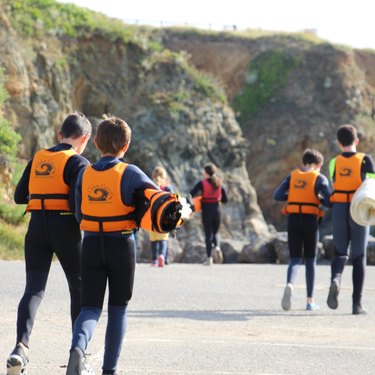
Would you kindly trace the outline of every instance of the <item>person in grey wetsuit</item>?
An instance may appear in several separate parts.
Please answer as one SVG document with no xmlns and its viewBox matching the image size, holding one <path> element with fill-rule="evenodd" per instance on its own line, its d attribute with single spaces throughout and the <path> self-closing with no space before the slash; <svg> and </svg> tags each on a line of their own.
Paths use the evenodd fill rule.
<svg viewBox="0 0 375 375">
<path fill-rule="evenodd" d="M 331 266 L 331 284 L 327 301 L 328 306 L 332 309 L 337 309 L 339 304 L 338 297 L 340 289 L 341 279 L 345 266 L 349 258 L 349 244 L 351 244 L 351 248 L 353 267 L 353 297 L 352 313 L 356 315 L 359 314 L 366 314 L 367 310 L 362 307 L 362 298 L 365 276 L 366 254 L 369 232 L 369 226 L 361 226 L 354 222 L 350 214 L 350 203 L 354 193 L 359 187 L 365 178 L 375 178 L 375 167 L 373 158 L 369 155 L 363 153 L 357 152 L 356 147 L 359 141 L 356 128 L 352 125 L 343 125 L 338 128 L 337 135 L 338 144 L 343 153 L 330 161 L 329 170 L 334 190 L 330 199 L 333 204 L 332 219 L 332 223 L 334 250 L 334 254 Z"/>
</svg>

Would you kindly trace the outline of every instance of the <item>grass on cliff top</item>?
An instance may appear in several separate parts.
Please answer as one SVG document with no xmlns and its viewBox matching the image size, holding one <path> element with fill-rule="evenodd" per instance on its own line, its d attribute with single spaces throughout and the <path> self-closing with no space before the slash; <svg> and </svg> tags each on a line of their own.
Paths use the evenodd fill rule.
<svg viewBox="0 0 375 375">
<path fill-rule="evenodd" d="M 13 260 L 24 259 L 24 240 L 28 225 L 29 216 L 23 217 L 23 213 L 25 212 L 26 205 L 17 205 L 11 200 L 5 198 L 4 196 L 0 195 L 0 259 Z M 14 163 L 11 183 L 13 188 L 15 187 L 21 176 L 25 167 L 25 163 Z M 0 192 L 2 192 L 5 186 L 0 186 Z"/>
<path fill-rule="evenodd" d="M 18 32 L 31 36 L 42 36 L 46 34 L 58 36 L 66 35 L 72 37 L 83 36 L 95 31 L 105 36 L 112 41 L 119 39 L 139 45 L 143 48 L 147 48 L 151 38 L 152 34 L 134 25 L 125 25 L 122 20 L 109 18 L 103 14 L 83 8 L 71 3 L 64 4 L 53 0 L 5 0 L 7 10 L 14 28 Z"/>
</svg>

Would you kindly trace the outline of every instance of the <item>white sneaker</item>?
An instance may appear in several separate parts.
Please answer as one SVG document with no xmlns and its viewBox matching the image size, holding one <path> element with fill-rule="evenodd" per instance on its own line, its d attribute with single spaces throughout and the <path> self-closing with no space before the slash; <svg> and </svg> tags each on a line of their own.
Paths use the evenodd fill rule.
<svg viewBox="0 0 375 375">
<path fill-rule="evenodd" d="M 213 254 L 214 262 L 218 264 L 222 264 L 223 262 L 223 255 L 221 250 L 220 247 L 216 246 L 213 251 L 214 252 Z"/>
<path fill-rule="evenodd" d="M 67 368 L 66 375 L 95 375 L 95 373 L 91 366 L 86 362 L 86 358 L 82 349 L 78 347 L 71 348 L 69 360 Z"/>
<path fill-rule="evenodd" d="M 28 359 L 26 355 L 22 346 L 21 345 L 17 345 L 9 357 L 7 361 L 7 370 L 6 375 L 27 375 L 27 371 Z"/>
<path fill-rule="evenodd" d="M 208 257 L 203 263 L 204 266 L 212 266 L 213 264 L 213 259 L 212 257 Z"/>
</svg>

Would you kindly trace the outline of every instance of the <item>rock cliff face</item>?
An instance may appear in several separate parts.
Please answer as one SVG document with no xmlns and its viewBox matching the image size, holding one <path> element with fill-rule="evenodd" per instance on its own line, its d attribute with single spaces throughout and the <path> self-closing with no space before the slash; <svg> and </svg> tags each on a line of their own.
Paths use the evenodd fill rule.
<svg viewBox="0 0 375 375">
<path fill-rule="evenodd" d="M 164 165 L 173 184 L 184 196 L 202 177 L 202 165 L 210 160 L 218 166 L 220 177 L 224 180 L 229 192 L 230 200 L 224 209 L 223 237 L 241 239 L 249 242 L 259 237 L 269 237 L 268 227 L 257 203 L 256 193 L 249 180 L 246 168 L 246 151 L 248 145 L 231 109 L 220 94 L 216 93 L 209 79 L 189 67 L 184 54 L 175 54 L 168 51 L 157 52 L 120 40 L 115 41 L 93 32 L 77 38 L 46 36 L 33 38 L 18 34 L 12 27 L 6 12 L 0 12 L 0 37 L 3 42 L 0 46 L 0 62 L 9 78 L 6 86 L 10 95 L 6 108 L 6 116 L 23 138 L 19 155 L 24 158 L 31 158 L 37 150 L 47 147 L 56 142 L 56 133 L 66 115 L 75 110 L 82 111 L 96 125 L 104 113 L 118 116 L 127 121 L 133 131 L 132 142 L 126 161 L 139 165 L 149 176 L 156 165 Z M 202 241 L 203 237 L 199 214 L 177 233 L 181 241 Z M 94 162 L 99 157 L 91 143 L 84 155 Z"/>
<path fill-rule="evenodd" d="M 209 36 L 196 40 L 192 35 L 179 33 L 165 35 L 164 43 L 172 50 L 186 50 L 192 57 L 192 62 L 201 69 L 217 76 L 224 84 L 226 92 L 230 100 L 245 93 L 255 82 L 250 79 L 250 73 L 256 76 L 257 71 L 251 71 L 251 62 L 270 51 L 283 49 L 288 51 L 292 56 L 297 56 L 300 62 L 287 77 L 285 84 L 272 94 L 258 112 L 246 118 L 238 119 L 245 137 L 251 145 L 247 158 L 247 169 L 252 183 L 258 193 L 258 201 L 267 221 L 273 224 L 279 229 L 285 229 L 286 219 L 279 213 L 284 205 L 273 201 L 273 191 L 290 171 L 300 166 L 302 153 L 305 148 L 310 147 L 318 149 L 323 153 L 326 163 L 322 169 L 323 173 L 328 174 L 328 163 L 331 157 L 340 152 L 336 144 L 336 130 L 339 125 L 350 123 L 356 126 L 360 135 L 359 150 L 370 154 L 374 154 L 374 122 L 375 52 L 356 50 L 341 46 L 335 46 L 325 43 L 312 43 L 303 39 L 284 37 L 268 37 L 251 40 L 247 39 Z M 329 212 L 324 221 L 323 232 L 330 233 Z"/>
<path fill-rule="evenodd" d="M 266 222 L 273 224 L 280 230 L 285 229 L 286 220 L 280 213 L 283 204 L 274 202 L 272 196 L 276 187 L 291 170 L 300 166 L 302 151 L 308 147 L 316 148 L 324 154 L 326 162 L 339 151 L 335 139 L 336 128 L 343 123 L 352 123 L 358 128 L 360 136 L 359 150 L 373 154 L 375 134 L 374 119 L 375 55 L 373 51 L 360 51 L 342 46 L 336 46 L 304 36 L 276 35 L 251 39 L 228 34 L 206 35 L 168 30 L 153 30 L 153 43 L 161 47 L 152 49 L 137 33 L 138 42 L 126 42 L 122 39 L 92 30 L 80 33 L 77 37 L 48 33 L 30 38 L 12 28 L 12 13 L 5 6 L 0 15 L 0 62 L 9 78 L 6 86 L 10 94 L 4 113 L 23 137 L 20 152 L 20 157 L 29 158 L 39 149 L 47 147 L 56 141 L 56 132 L 67 113 L 76 110 L 83 111 L 96 125 L 103 113 L 110 113 L 125 119 L 133 130 L 133 140 L 127 156 L 129 162 L 137 164 L 150 175 L 154 166 L 163 165 L 167 170 L 173 184 L 185 195 L 201 177 L 203 163 L 211 161 L 218 165 L 221 175 L 229 190 L 230 202 L 224 209 L 223 237 L 243 241 L 236 249 L 247 243 L 246 253 L 254 255 L 267 249 L 261 239 L 271 236 Z M 203 241 L 199 214 L 178 233 L 181 242 Z M 84 155 L 94 162 L 99 156 L 91 143 Z M 228 103 L 207 73 L 214 77 L 224 88 Z M 330 232 L 329 210 L 323 222 L 323 234 Z M 322 171 L 327 174 L 327 162 Z"/>
</svg>

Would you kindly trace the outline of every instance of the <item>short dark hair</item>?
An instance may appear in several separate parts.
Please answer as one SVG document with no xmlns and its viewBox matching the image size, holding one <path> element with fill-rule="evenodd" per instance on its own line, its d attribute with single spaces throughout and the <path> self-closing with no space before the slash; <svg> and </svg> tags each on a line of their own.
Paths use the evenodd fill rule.
<svg viewBox="0 0 375 375">
<path fill-rule="evenodd" d="M 337 133 L 337 138 L 339 142 L 340 142 L 342 146 L 349 146 L 353 144 L 357 138 L 357 131 L 356 129 L 353 125 L 347 124 L 339 127 Z"/>
<path fill-rule="evenodd" d="M 304 151 L 302 159 L 302 163 L 305 165 L 310 164 L 314 164 L 319 165 L 317 164 L 323 163 L 324 159 L 322 154 L 318 151 L 314 149 L 309 149 L 309 148 Z"/>
<path fill-rule="evenodd" d="M 75 139 L 79 137 L 87 134 L 91 134 L 92 128 L 90 121 L 86 117 L 85 115 L 81 113 L 76 112 L 67 116 L 62 125 L 60 132 L 62 138 L 71 138 Z"/>
<path fill-rule="evenodd" d="M 115 155 L 119 153 L 131 139 L 131 129 L 124 120 L 114 117 L 109 117 L 100 122 L 98 125 L 96 133 L 96 140 L 97 146 L 100 152 L 104 154 L 108 154 Z"/>
</svg>

